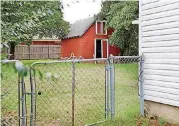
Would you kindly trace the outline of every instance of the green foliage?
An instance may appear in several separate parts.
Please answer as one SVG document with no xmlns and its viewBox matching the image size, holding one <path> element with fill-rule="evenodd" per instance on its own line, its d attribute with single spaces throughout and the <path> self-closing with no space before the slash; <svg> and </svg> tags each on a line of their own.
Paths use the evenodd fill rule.
<svg viewBox="0 0 179 126">
<path fill-rule="evenodd" d="M 19 76 L 22 77 L 27 77 L 30 70 L 31 70 L 34 76 L 35 76 L 37 75 L 41 81 L 43 79 L 43 75 L 41 71 L 37 69 L 32 68 L 28 65 L 24 65 L 21 61 L 16 61 L 15 63 L 11 62 L 8 62 L 11 60 L 4 59 L 6 60 L 2 60 L 2 67 L 4 68 L 8 68 L 7 70 L 8 72 L 8 69 L 13 69 L 13 70 L 16 74 L 17 72 Z M 0 73 L 1 74 L 1 78 L 4 79 L 3 74 L 5 73 Z"/>
<path fill-rule="evenodd" d="M 155 116 L 154 115 L 152 116 L 144 116 L 146 117 L 142 116 L 137 116 L 136 118 L 136 122 L 137 126 L 140 126 L 138 125 L 143 126 L 173 126 L 173 125 L 167 122 L 164 118 Z"/>
<path fill-rule="evenodd" d="M 163 118 L 161 117 L 157 120 L 159 120 L 159 125 L 162 126 L 166 125 L 167 121 Z"/>
<path fill-rule="evenodd" d="M 30 69 L 32 73 L 33 76 L 36 76 L 37 75 L 41 81 L 43 78 L 43 74 L 40 70 L 36 69 L 35 70 L 32 66 Z"/>
<path fill-rule="evenodd" d="M 7 58 L 7 54 L 3 53 L 1 53 L 1 60 L 6 59 Z"/>
<path fill-rule="evenodd" d="M 31 42 L 33 36 L 39 35 L 40 38 L 44 36 L 45 37 L 52 37 L 53 34 L 59 38 L 60 38 L 64 37 L 68 32 L 69 24 L 63 20 L 63 16 L 62 9 L 61 10 L 62 4 L 58 1 L 2 1 L 1 4 L 1 17 L 2 37 L 2 42 L 14 43 L 17 44 L 21 42 Z"/>
<path fill-rule="evenodd" d="M 99 18 L 105 18 L 107 21 L 106 29 L 110 27 L 115 29 L 110 39 L 110 43 L 113 44 L 118 45 L 121 49 L 121 55 L 137 55 L 138 53 L 138 25 L 136 25 L 132 24 L 132 21 L 137 19 L 138 17 L 138 2 L 136 1 L 106 1 L 102 3 L 102 8 L 100 13 L 99 14 Z"/>
</svg>

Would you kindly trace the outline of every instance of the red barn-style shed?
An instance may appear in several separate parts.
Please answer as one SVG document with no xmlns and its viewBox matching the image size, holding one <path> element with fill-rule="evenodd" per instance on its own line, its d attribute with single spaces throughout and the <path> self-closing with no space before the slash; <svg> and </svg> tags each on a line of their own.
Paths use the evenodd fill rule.
<svg viewBox="0 0 179 126">
<path fill-rule="evenodd" d="M 60 45 L 61 43 L 61 39 L 59 39 L 55 36 L 50 37 L 52 38 L 47 37 L 43 37 L 39 39 L 39 38 L 38 34 L 37 36 L 34 36 L 32 41 L 31 44 L 32 45 Z M 20 45 L 26 45 L 26 43 L 22 42 L 21 41 Z"/>
<path fill-rule="evenodd" d="M 106 21 L 97 21 L 95 16 L 86 19 L 77 21 L 73 24 L 71 26 L 69 34 L 64 38 L 61 41 L 61 54 L 63 58 L 66 57 L 70 57 L 72 53 L 74 56 L 79 57 L 81 56 L 86 59 L 93 58 L 107 58 L 110 54 L 115 55 L 119 55 L 120 53 L 120 48 L 116 46 L 112 45 L 109 44 L 109 38 L 114 30 L 112 29 L 110 29 L 104 30 L 105 25 Z"/>
<path fill-rule="evenodd" d="M 38 34 L 37 36 L 34 36 L 32 41 L 31 45 L 60 45 L 61 41 L 61 39 L 57 39 L 59 38 L 54 35 L 50 38 L 48 37 L 42 37 L 40 40 Z"/>
</svg>

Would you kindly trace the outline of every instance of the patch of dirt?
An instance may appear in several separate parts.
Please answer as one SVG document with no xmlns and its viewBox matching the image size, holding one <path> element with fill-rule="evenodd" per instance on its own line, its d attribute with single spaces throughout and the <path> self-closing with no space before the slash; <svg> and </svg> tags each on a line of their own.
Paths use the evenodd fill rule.
<svg viewBox="0 0 179 126">
<path fill-rule="evenodd" d="M 9 112 L 5 114 L 2 115 L 1 120 L 1 126 L 16 126 L 18 123 L 18 117 L 17 112 L 13 111 L 12 111 L 10 112 Z"/>
<path fill-rule="evenodd" d="M 160 119 L 156 116 L 152 116 L 150 117 L 137 117 L 136 122 L 136 126 L 179 126 L 177 125 L 171 124 L 165 121 L 160 121 Z"/>
</svg>

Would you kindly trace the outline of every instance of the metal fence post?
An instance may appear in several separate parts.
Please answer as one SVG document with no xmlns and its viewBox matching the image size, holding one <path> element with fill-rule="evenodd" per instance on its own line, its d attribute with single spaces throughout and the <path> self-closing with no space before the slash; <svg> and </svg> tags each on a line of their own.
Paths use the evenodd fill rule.
<svg viewBox="0 0 179 126">
<path fill-rule="evenodd" d="M 140 93 L 139 91 L 140 95 L 140 114 L 143 115 L 144 115 L 144 90 L 143 85 L 144 81 L 143 74 L 144 67 L 143 69 L 144 62 L 144 58 L 143 54 L 140 58 L 140 76 L 139 87 Z"/>
<path fill-rule="evenodd" d="M 115 77 L 114 72 L 113 58 L 112 54 L 109 59 L 110 65 L 110 101 L 111 107 L 110 105 L 111 109 L 110 107 L 111 111 L 111 119 L 114 120 L 115 114 L 115 82 L 114 79 L 115 79 L 114 75 Z"/>
<path fill-rule="evenodd" d="M 75 124 L 75 118 L 74 120 L 75 116 L 75 112 L 74 114 L 75 109 L 74 111 L 75 107 L 75 63 L 76 62 L 72 61 L 72 126 L 76 125 Z"/>
<path fill-rule="evenodd" d="M 25 89 L 24 77 L 22 74 L 21 81 L 21 87 L 22 97 L 21 95 L 22 107 L 21 105 L 22 109 L 22 118 L 21 116 L 22 120 L 22 126 L 26 126 L 26 105 L 25 101 L 26 103 L 25 96 L 26 98 L 25 94 L 26 96 Z"/>
<path fill-rule="evenodd" d="M 110 69 L 109 62 L 107 61 L 106 69 L 105 72 L 106 70 L 105 78 L 106 76 L 105 80 L 106 78 L 105 83 L 105 119 L 108 119 L 109 115 L 109 90 L 110 78 L 109 74 L 110 76 L 109 71 L 110 73 L 109 69 L 110 71 L 109 67 Z"/>
<path fill-rule="evenodd" d="M 33 126 L 34 124 L 34 90 L 32 76 L 33 76 L 32 73 L 32 69 L 29 70 L 30 76 L 30 81 L 31 95 L 31 103 L 30 116 L 30 126 Z"/>
<path fill-rule="evenodd" d="M 21 126 L 21 109 L 20 106 L 21 108 L 20 102 L 21 104 L 21 79 L 19 73 L 18 75 L 18 122 L 19 124 L 17 125 Z"/>
</svg>

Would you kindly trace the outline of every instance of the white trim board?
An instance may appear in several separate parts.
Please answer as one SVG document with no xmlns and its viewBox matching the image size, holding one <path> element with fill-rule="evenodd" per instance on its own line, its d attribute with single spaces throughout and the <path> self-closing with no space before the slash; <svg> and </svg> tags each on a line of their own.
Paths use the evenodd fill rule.
<svg viewBox="0 0 179 126">
<path fill-rule="evenodd" d="M 108 39 L 96 38 L 94 40 L 94 58 L 96 58 L 96 40 L 101 40 L 101 58 L 103 58 L 103 41 L 106 41 L 107 45 L 107 59 L 109 55 L 109 46 Z"/>
</svg>

